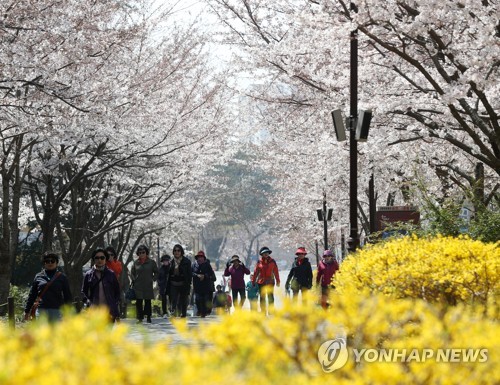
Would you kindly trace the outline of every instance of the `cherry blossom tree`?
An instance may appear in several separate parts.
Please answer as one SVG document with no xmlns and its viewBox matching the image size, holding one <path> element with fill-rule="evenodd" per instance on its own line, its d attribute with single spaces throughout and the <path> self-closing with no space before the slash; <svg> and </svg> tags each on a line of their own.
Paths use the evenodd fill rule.
<svg viewBox="0 0 500 385">
<path fill-rule="evenodd" d="M 346 224 L 348 150 L 344 143 L 335 143 L 329 112 L 336 107 L 346 110 L 349 93 L 349 41 L 351 32 L 357 29 L 359 44 L 359 103 L 361 109 L 372 108 L 374 114 L 368 143 L 359 143 L 359 200 L 365 208 L 364 187 L 373 172 L 380 197 L 391 195 L 401 202 L 408 198 L 407 191 L 413 192 L 411 200 L 418 204 L 418 194 L 414 193 L 415 180 L 426 180 L 426 190 L 438 199 L 449 192 L 448 185 L 465 188 L 474 184 L 473 171 L 478 161 L 485 165 L 485 184 L 491 193 L 495 193 L 500 170 L 499 155 L 499 41 L 498 4 L 494 1 L 450 1 L 444 6 L 438 1 L 388 1 L 383 4 L 369 0 L 354 1 L 356 10 L 351 10 L 350 3 L 342 1 L 300 1 L 206 0 L 226 30 L 220 41 L 235 47 L 236 65 L 245 73 L 254 73 L 257 80 L 252 88 L 241 91 L 256 101 L 255 118 L 260 120 L 255 128 L 267 130 L 268 136 L 262 143 L 261 161 L 280 181 L 283 191 L 277 195 L 274 207 L 287 238 L 299 240 L 318 233 L 313 214 L 325 191 L 341 227 Z M 294 207 L 293 212 L 285 211 L 285 207 Z"/>
<path fill-rule="evenodd" d="M 88 251 L 102 243 L 107 233 L 119 229 L 129 231 L 135 222 L 164 206 L 168 200 L 195 183 L 217 161 L 224 159 L 227 95 L 208 60 L 203 37 L 195 22 L 181 25 L 172 17 L 174 1 L 156 9 L 150 1 L 97 1 L 89 4 L 77 1 L 61 2 L 46 0 L 34 5 L 25 0 L 2 6 L 2 60 L 1 75 L 6 103 L 1 106 L 3 215 L 0 257 L 2 261 L 0 276 L 1 293 L 7 293 L 10 271 L 8 260 L 12 259 L 17 241 L 20 190 L 30 193 L 33 212 L 44 234 L 44 249 L 56 247 L 60 250 L 67 270 L 74 283 L 73 290 L 78 290 L 82 267 L 88 258 Z"/>
</svg>

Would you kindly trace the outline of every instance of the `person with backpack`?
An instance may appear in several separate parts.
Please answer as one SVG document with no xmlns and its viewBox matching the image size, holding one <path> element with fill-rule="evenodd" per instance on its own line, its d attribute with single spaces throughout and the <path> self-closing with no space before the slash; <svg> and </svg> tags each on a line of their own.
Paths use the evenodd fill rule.
<svg viewBox="0 0 500 385">
<path fill-rule="evenodd" d="M 313 278 L 312 267 L 307 257 L 306 259 L 307 252 L 304 247 L 299 247 L 295 254 L 297 256 L 294 261 L 291 269 L 288 275 L 286 282 L 285 287 L 287 291 L 291 289 L 292 293 L 292 299 L 296 301 L 297 300 L 299 291 L 300 291 L 303 298 L 307 290 L 311 289 L 312 285 Z"/>
<path fill-rule="evenodd" d="M 280 280 L 278 268 L 276 261 L 269 255 L 273 252 L 267 247 L 262 247 L 259 252 L 260 258 L 255 267 L 254 274 L 252 281 L 253 286 L 258 285 L 259 288 L 260 304 L 261 311 L 265 311 L 268 315 L 270 308 L 274 306 L 274 286 L 280 287 Z M 266 298 L 267 300 L 267 307 L 266 304 Z"/>
</svg>

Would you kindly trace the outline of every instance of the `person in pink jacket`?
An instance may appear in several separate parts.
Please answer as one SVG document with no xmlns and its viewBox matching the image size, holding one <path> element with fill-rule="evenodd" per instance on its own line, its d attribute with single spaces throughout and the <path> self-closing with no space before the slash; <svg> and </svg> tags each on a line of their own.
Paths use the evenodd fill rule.
<svg viewBox="0 0 500 385">
<path fill-rule="evenodd" d="M 232 298 L 234 307 L 242 307 L 246 298 L 244 274 L 249 275 L 250 273 L 249 269 L 241 262 L 238 255 L 233 255 L 231 259 L 224 272 L 224 276 L 231 276 L 231 282 Z M 238 301 L 238 305 L 236 305 L 236 301 L 238 297 L 238 293 L 240 297 Z"/>
<path fill-rule="evenodd" d="M 318 270 L 316 278 L 316 284 L 321 286 L 321 306 L 326 309 L 329 306 L 328 301 L 328 297 L 331 286 L 332 277 L 339 269 L 338 262 L 335 260 L 334 255 L 331 250 L 325 250 L 323 254 L 323 260 L 319 263 Z"/>
</svg>

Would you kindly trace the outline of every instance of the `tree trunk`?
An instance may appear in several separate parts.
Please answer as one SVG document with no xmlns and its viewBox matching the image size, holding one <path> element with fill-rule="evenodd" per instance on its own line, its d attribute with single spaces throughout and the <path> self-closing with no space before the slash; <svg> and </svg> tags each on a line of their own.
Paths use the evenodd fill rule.
<svg viewBox="0 0 500 385">
<path fill-rule="evenodd" d="M 64 266 L 64 273 L 67 275 L 70 287 L 71 292 L 73 297 L 73 302 L 78 302 L 81 298 L 81 293 L 80 295 L 83 279 L 83 266 L 75 265 L 71 266 Z"/>
<path fill-rule="evenodd" d="M 6 163 L 2 163 L 1 175 L 2 181 L 2 211 L 0 249 L 0 305 L 6 303 L 9 294 L 11 277 L 19 235 L 18 221 L 22 181 L 20 156 L 22 151 L 22 146 L 25 135 L 19 135 L 13 139 L 13 145 L 6 147 L 14 151 L 14 157 L 10 166 L 6 168 Z M 7 309 L 5 306 L 0 306 L 0 315 L 4 315 Z"/>
</svg>

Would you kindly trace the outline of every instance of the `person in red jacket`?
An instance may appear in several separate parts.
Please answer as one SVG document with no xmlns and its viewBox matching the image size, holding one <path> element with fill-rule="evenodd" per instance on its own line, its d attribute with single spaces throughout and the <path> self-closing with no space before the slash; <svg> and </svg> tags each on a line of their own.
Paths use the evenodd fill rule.
<svg viewBox="0 0 500 385">
<path fill-rule="evenodd" d="M 316 284 L 321 286 L 321 306 L 325 309 L 329 306 L 328 301 L 328 297 L 331 286 L 332 277 L 339 269 L 338 261 L 335 260 L 334 255 L 331 250 L 325 250 L 323 254 L 323 260 L 319 263 L 318 270 L 316 278 Z"/>
<path fill-rule="evenodd" d="M 258 284 L 259 288 L 260 304 L 261 311 L 265 311 L 266 307 L 266 296 L 267 298 L 268 307 L 266 313 L 269 314 L 269 307 L 273 306 L 274 302 L 274 286 L 280 287 L 280 281 L 278 269 L 276 262 L 269 255 L 273 252 L 267 247 L 262 247 L 259 252 L 261 257 L 256 265 L 253 276 L 252 283 L 253 285 Z"/>
<path fill-rule="evenodd" d="M 119 261 L 118 256 L 115 249 L 111 246 L 107 246 L 105 250 L 108 254 L 109 258 L 106 262 L 106 266 L 114 272 L 118 281 L 120 282 L 120 280 L 121 274 L 123 270 L 123 266 L 121 261 Z"/>
</svg>

